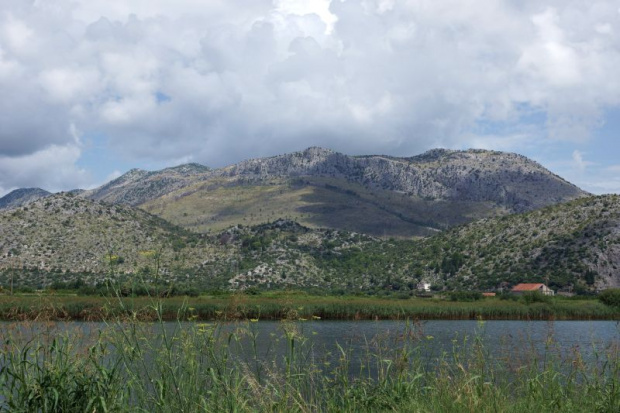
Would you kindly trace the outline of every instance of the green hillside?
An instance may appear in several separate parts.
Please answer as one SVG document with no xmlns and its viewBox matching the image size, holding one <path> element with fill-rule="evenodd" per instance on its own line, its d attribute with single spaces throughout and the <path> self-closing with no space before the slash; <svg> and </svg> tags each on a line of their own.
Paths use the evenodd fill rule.
<svg viewBox="0 0 620 413">
<path fill-rule="evenodd" d="M 59 281 L 96 284 L 107 278 L 126 284 L 157 282 L 201 289 L 292 288 L 315 288 L 325 291 L 412 292 L 419 281 L 429 281 L 435 290 L 492 290 L 525 281 L 546 282 L 555 289 L 572 287 L 575 291 L 587 292 L 620 284 L 620 197 L 616 195 L 589 197 L 527 213 L 476 221 L 429 237 L 416 239 L 378 238 L 356 232 L 306 227 L 292 220 L 278 219 L 256 226 L 237 225 L 222 231 L 199 234 L 189 232 L 147 213 L 129 207 L 103 204 L 63 194 L 37 201 L 25 207 L 0 214 L 0 228 L 6 236 L 0 243 L 0 284 L 6 288 L 11 279 L 19 284 L 41 287 Z"/>
</svg>

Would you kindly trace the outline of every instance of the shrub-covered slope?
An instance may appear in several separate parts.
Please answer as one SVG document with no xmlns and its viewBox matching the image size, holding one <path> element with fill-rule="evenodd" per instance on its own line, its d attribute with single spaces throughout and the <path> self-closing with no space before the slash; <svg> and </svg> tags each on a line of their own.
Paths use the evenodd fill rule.
<svg viewBox="0 0 620 413">
<path fill-rule="evenodd" d="M 85 283 L 95 283 L 107 277 L 117 278 L 126 282 L 155 281 L 205 288 L 281 288 L 285 287 L 376 291 L 391 290 L 407 292 L 415 289 L 418 282 L 427 280 L 436 290 L 491 290 L 510 286 L 520 282 L 545 282 L 555 289 L 572 287 L 574 291 L 588 291 L 620 285 L 620 197 L 616 195 L 589 197 L 527 213 L 478 221 L 423 239 L 411 240 L 383 239 L 348 231 L 309 228 L 289 220 L 279 220 L 256 226 L 235 226 L 223 231 L 206 234 L 191 233 L 144 212 L 126 206 L 103 204 L 62 193 L 0 215 L 0 231 L 7 235 L 0 240 L 0 284 L 6 285 L 15 268 L 25 267 L 27 271 L 19 271 L 22 284 L 45 285 L 57 280 L 72 281 L 79 275 Z"/>
<path fill-rule="evenodd" d="M 31 280 L 37 285 L 57 278 L 62 280 L 64 272 L 96 274 L 98 280 L 112 269 L 117 272 L 135 272 L 161 250 L 166 251 L 165 260 L 181 259 L 178 251 L 196 236 L 141 210 L 121 205 L 104 204 L 67 193 L 60 193 L 31 203 L 23 207 L 0 213 L 0 268 L 5 271 L 24 268 L 28 271 L 37 273 Z M 191 255 L 196 263 L 205 251 L 197 250 Z"/>
</svg>

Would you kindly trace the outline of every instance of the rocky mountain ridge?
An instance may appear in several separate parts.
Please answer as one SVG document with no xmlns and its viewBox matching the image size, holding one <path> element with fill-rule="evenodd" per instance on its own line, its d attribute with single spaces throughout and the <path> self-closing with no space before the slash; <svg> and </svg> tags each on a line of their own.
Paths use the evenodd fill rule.
<svg viewBox="0 0 620 413">
<path fill-rule="evenodd" d="M 345 179 L 368 187 L 394 191 L 425 199 L 494 202 L 513 212 L 523 212 L 586 195 L 586 193 L 528 158 L 517 154 L 483 150 L 458 151 L 441 149 L 431 150 L 421 155 L 405 158 L 377 155 L 355 157 L 312 146 L 304 151 L 267 158 L 249 160 L 215 171 L 215 176 L 239 177 L 267 181 L 274 178 L 309 176 L 319 176 Z"/>
<path fill-rule="evenodd" d="M 80 196 L 108 202 L 138 206 L 183 227 L 197 231 L 220 230 L 235 224 L 261 224 L 279 218 L 295 219 L 307 226 L 350 230 L 377 235 L 394 235 L 399 236 L 428 235 L 436 231 L 484 217 L 532 210 L 586 196 L 585 192 L 548 171 L 539 164 L 521 155 L 483 150 L 454 151 L 441 149 L 410 157 L 395 157 L 379 155 L 351 156 L 318 147 L 312 147 L 302 151 L 265 158 L 247 160 L 224 168 L 212 169 L 196 164 L 184 165 L 153 172 L 133 170 L 99 188 L 83 192 Z"/>
<path fill-rule="evenodd" d="M 195 180 L 206 175 L 211 169 L 207 167 L 193 162 L 157 171 L 147 171 L 136 168 L 132 169 L 121 176 L 95 189 L 84 191 L 78 194 L 82 197 L 112 203 L 135 206 L 188 185 Z"/>
<path fill-rule="evenodd" d="M 318 147 L 311 147 L 306 150 L 267 158 L 250 159 L 227 167 L 213 170 L 198 164 L 189 164 L 153 172 L 134 169 L 113 181 L 99 188 L 85 192 L 82 196 L 109 202 L 139 205 L 199 181 L 207 182 L 217 177 L 234 178 L 250 183 L 268 182 L 275 179 L 315 176 L 345 179 L 368 187 L 400 192 L 418 198 L 469 201 L 493 201 L 513 212 L 521 212 L 587 195 L 584 191 L 548 171 L 539 164 L 521 155 L 510 153 L 482 150 L 457 151 L 441 149 L 431 150 L 421 155 L 405 158 L 378 155 L 362 156 L 351 156 Z"/>
<path fill-rule="evenodd" d="M 529 159 L 516 154 L 482 150 L 460 151 L 437 149 L 412 157 L 397 157 L 381 155 L 351 156 L 318 147 L 311 147 L 303 151 L 244 161 L 224 168 L 213 169 L 197 164 L 187 164 L 152 172 L 134 169 L 98 188 L 84 191 L 71 191 L 77 196 L 109 203 L 136 206 L 178 225 L 196 232 L 218 231 L 237 224 L 256 225 L 282 218 L 294 220 L 309 227 L 340 229 L 382 236 L 426 236 L 445 229 L 482 218 L 529 211 L 583 197 L 588 194 Z M 10 204 L 14 207 L 22 204 L 18 201 Z"/>
</svg>

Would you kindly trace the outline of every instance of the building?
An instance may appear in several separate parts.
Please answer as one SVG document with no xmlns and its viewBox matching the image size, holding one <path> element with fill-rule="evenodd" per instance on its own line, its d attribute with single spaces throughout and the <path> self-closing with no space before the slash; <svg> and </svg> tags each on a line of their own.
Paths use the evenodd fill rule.
<svg viewBox="0 0 620 413">
<path fill-rule="evenodd" d="M 418 291 L 425 292 L 430 292 L 431 290 L 431 284 L 428 282 L 419 282 L 416 287 Z"/>
<path fill-rule="evenodd" d="M 555 295 L 553 290 L 552 290 L 544 284 L 540 283 L 522 283 L 518 284 L 512 288 L 511 293 L 516 294 L 520 294 L 538 292 L 544 295 L 551 296 Z"/>
</svg>

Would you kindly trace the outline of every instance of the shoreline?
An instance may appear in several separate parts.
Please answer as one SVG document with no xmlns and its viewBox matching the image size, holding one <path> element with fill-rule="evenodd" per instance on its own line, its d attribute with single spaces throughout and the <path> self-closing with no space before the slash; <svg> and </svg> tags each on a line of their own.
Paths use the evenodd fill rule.
<svg viewBox="0 0 620 413">
<path fill-rule="evenodd" d="M 282 294 L 269 297 L 257 296 L 233 295 L 225 297 L 174 297 L 168 298 L 128 297 L 124 298 L 62 295 L 18 296 L 0 296 L 0 321 L 104 321 L 122 318 L 130 318 L 141 321 L 179 321 L 301 320 L 452 320 L 502 320 L 573 321 L 601 320 L 620 321 L 620 309 L 606 306 L 595 299 L 572 300 L 560 299 L 547 303 L 526 303 L 492 298 L 471 302 L 454 302 L 442 300 L 413 298 L 404 300 L 369 297 L 300 296 Z"/>
</svg>

